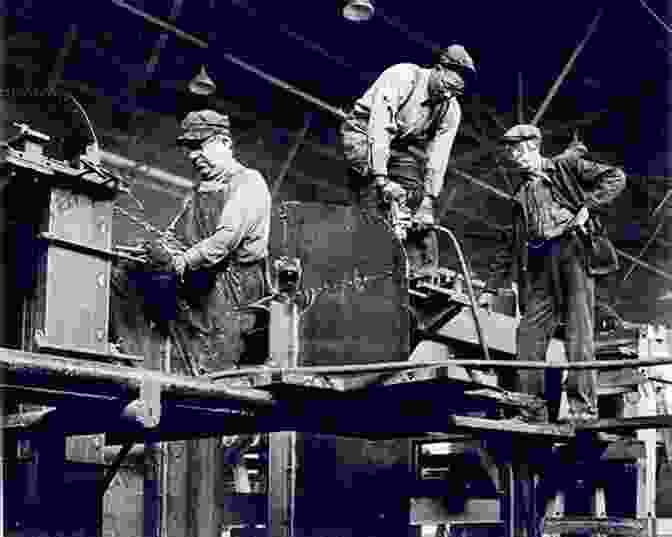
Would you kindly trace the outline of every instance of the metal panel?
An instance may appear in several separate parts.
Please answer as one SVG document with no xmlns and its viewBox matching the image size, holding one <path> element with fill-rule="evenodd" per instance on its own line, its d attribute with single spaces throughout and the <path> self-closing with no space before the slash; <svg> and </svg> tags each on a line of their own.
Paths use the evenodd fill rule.
<svg viewBox="0 0 672 537">
<path fill-rule="evenodd" d="M 487 343 L 490 348 L 513 356 L 516 354 L 516 332 L 519 321 L 513 317 L 480 308 L 478 314 L 484 332 L 487 336 Z M 472 312 L 468 309 L 464 309 L 438 330 L 440 336 L 475 345 L 479 343 Z M 550 343 L 547 355 L 547 361 L 554 363 L 566 362 L 566 355 L 562 341 L 554 338 Z"/>
<path fill-rule="evenodd" d="M 108 261 L 51 245 L 47 251 L 47 269 L 45 287 L 45 307 L 43 323 L 35 328 L 43 330 L 46 340 L 50 343 L 58 345 L 67 345 L 102 352 L 108 348 L 109 279 L 110 275 L 110 265 Z"/>
<path fill-rule="evenodd" d="M 108 250 L 111 246 L 112 203 L 108 201 L 97 201 L 83 194 L 57 188 L 52 188 L 50 196 L 49 220 L 48 231 L 59 238 L 102 249 Z"/>
<path fill-rule="evenodd" d="M 406 306 L 408 298 L 405 276 L 406 258 L 403 249 L 382 220 L 373 220 L 364 216 L 351 207 L 313 203 L 288 202 L 280 205 L 273 210 L 270 251 L 272 259 L 284 256 L 300 259 L 303 265 L 303 288 L 317 290 L 314 302 L 302 317 L 299 365 L 309 365 L 363 363 L 402 360 L 408 359 L 410 336 L 410 319 Z"/>
</svg>

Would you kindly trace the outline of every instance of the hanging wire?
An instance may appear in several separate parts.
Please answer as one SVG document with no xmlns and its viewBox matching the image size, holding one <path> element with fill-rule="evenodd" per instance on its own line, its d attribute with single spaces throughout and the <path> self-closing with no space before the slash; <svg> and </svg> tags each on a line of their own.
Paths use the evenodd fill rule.
<svg viewBox="0 0 672 537">
<path fill-rule="evenodd" d="M 83 117 L 93 139 L 95 151 L 99 151 L 100 149 L 97 137 L 92 124 L 85 110 L 75 97 L 70 93 L 64 94 L 69 98 L 70 98 L 80 112 Z"/>
<path fill-rule="evenodd" d="M 640 0 L 641 5 L 650 13 L 652 17 L 664 27 L 668 33 L 672 33 L 672 28 L 663 20 L 653 10 L 647 3 L 645 0 Z"/>
</svg>

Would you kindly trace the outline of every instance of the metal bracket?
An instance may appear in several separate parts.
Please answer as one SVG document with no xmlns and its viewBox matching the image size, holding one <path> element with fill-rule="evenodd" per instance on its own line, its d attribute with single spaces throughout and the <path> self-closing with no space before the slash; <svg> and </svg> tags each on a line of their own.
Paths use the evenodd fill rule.
<svg viewBox="0 0 672 537">
<path fill-rule="evenodd" d="M 145 375 L 142 379 L 139 398 L 128 404 L 122 411 L 122 416 L 126 419 L 139 424 L 146 429 L 154 428 L 158 426 L 161 418 L 161 382 L 149 375 Z"/>
</svg>

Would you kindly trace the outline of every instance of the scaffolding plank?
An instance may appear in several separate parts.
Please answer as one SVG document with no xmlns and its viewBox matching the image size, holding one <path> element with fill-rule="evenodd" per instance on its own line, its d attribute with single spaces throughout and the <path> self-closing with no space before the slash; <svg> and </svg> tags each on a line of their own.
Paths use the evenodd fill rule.
<svg viewBox="0 0 672 537">
<path fill-rule="evenodd" d="M 138 368 L 65 358 L 39 353 L 33 353 L 2 347 L 0 351 L 0 374 L 4 374 L 3 383 L 9 389 L 35 389 L 43 392 L 44 399 L 49 400 L 50 394 L 55 397 L 62 393 L 68 392 L 97 398 L 101 396 L 125 398 L 129 402 L 137 397 L 143 384 L 149 379 L 161 387 L 163 398 L 168 400 L 189 399 L 214 402 L 219 401 L 221 405 L 273 406 L 275 402 L 271 394 L 263 391 L 251 389 L 234 389 L 219 385 L 206 378 L 193 378 Z"/>
<path fill-rule="evenodd" d="M 514 420 L 498 420 L 467 416 L 450 416 L 449 421 L 454 427 L 467 429 L 482 432 L 500 432 L 542 437 L 566 439 L 574 437 L 574 428 L 570 425 L 562 425 L 546 423 L 540 424 L 532 424 Z"/>
<path fill-rule="evenodd" d="M 672 415 L 657 415 L 655 416 L 649 416 L 626 418 L 613 418 L 601 419 L 590 422 L 579 424 L 576 427 L 577 431 L 591 431 L 630 430 L 668 428 L 672 427 Z"/>
</svg>

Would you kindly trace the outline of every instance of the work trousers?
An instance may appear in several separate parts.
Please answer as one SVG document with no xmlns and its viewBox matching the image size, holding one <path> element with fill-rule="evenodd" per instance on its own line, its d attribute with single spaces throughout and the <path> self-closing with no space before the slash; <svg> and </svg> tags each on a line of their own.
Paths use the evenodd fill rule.
<svg viewBox="0 0 672 537">
<path fill-rule="evenodd" d="M 188 354 L 203 374 L 227 369 L 237 365 L 259 365 L 268 357 L 263 338 L 250 337 L 254 334 L 263 335 L 263 331 L 259 332 L 258 317 L 254 312 L 245 310 L 245 306 L 263 297 L 268 292 L 265 271 L 266 265 L 266 260 L 247 265 L 229 264 L 211 274 L 204 270 L 186 274 L 184 284 L 180 291 L 175 331 L 180 341 L 182 351 Z"/>
<path fill-rule="evenodd" d="M 595 288 L 594 277 L 588 276 L 582 242 L 572 234 L 566 234 L 559 238 L 547 241 L 537 248 L 528 246 L 528 260 L 525 311 L 517 331 L 517 356 L 518 360 L 545 361 L 550 340 L 562 322 L 565 326 L 564 334 L 566 354 L 570 363 L 594 360 L 594 306 Z M 570 416 L 581 416 L 587 413 L 589 417 L 597 417 L 596 371 L 592 370 L 570 370 L 564 385 L 568 400 Z M 545 371 L 541 370 L 519 370 L 517 390 L 544 397 L 546 393 Z"/>
<path fill-rule="evenodd" d="M 403 243 L 408 258 L 409 266 L 411 271 L 419 272 L 438 267 L 439 261 L 438 234 L 434 229 L 422 228 L 412 228 L 407 231 L 406 237 Z M 383 218 L 388 218 L 387 208 L 372 178 L 360 177 L 353 178 L 350 183 L 354 203 L 365 213 Z M 424 194 L 423 189 L 408 184 L 404 179 L 390 176 L 389 180 L 399 183 L 407 191 L 408 207 L 412 214 L 417 210 Z"/>
<path fill-rule="evenodd" d="M 355 204 L 366 214 L 379 216 L 389 220 L 388 208 L 381 198 L 379 190 L 369 170 L 369 157 L 370 145 L 364 122 L 352 117 L 342 123 L 340 134 L 343 152 L 349 164 L 349 187 Z M 424 197 L 424 163 L 405 146 L 392 143 L 388 165 L 388 178 L 403 187 L 406 192 L 406 205 L 411 215 L 417 211 Z M 411 271 L 420 271 L 438 267 L 439 261 L 438 238 L 435 229 L 409 229 L 404 243 Z"/>
</svg>

